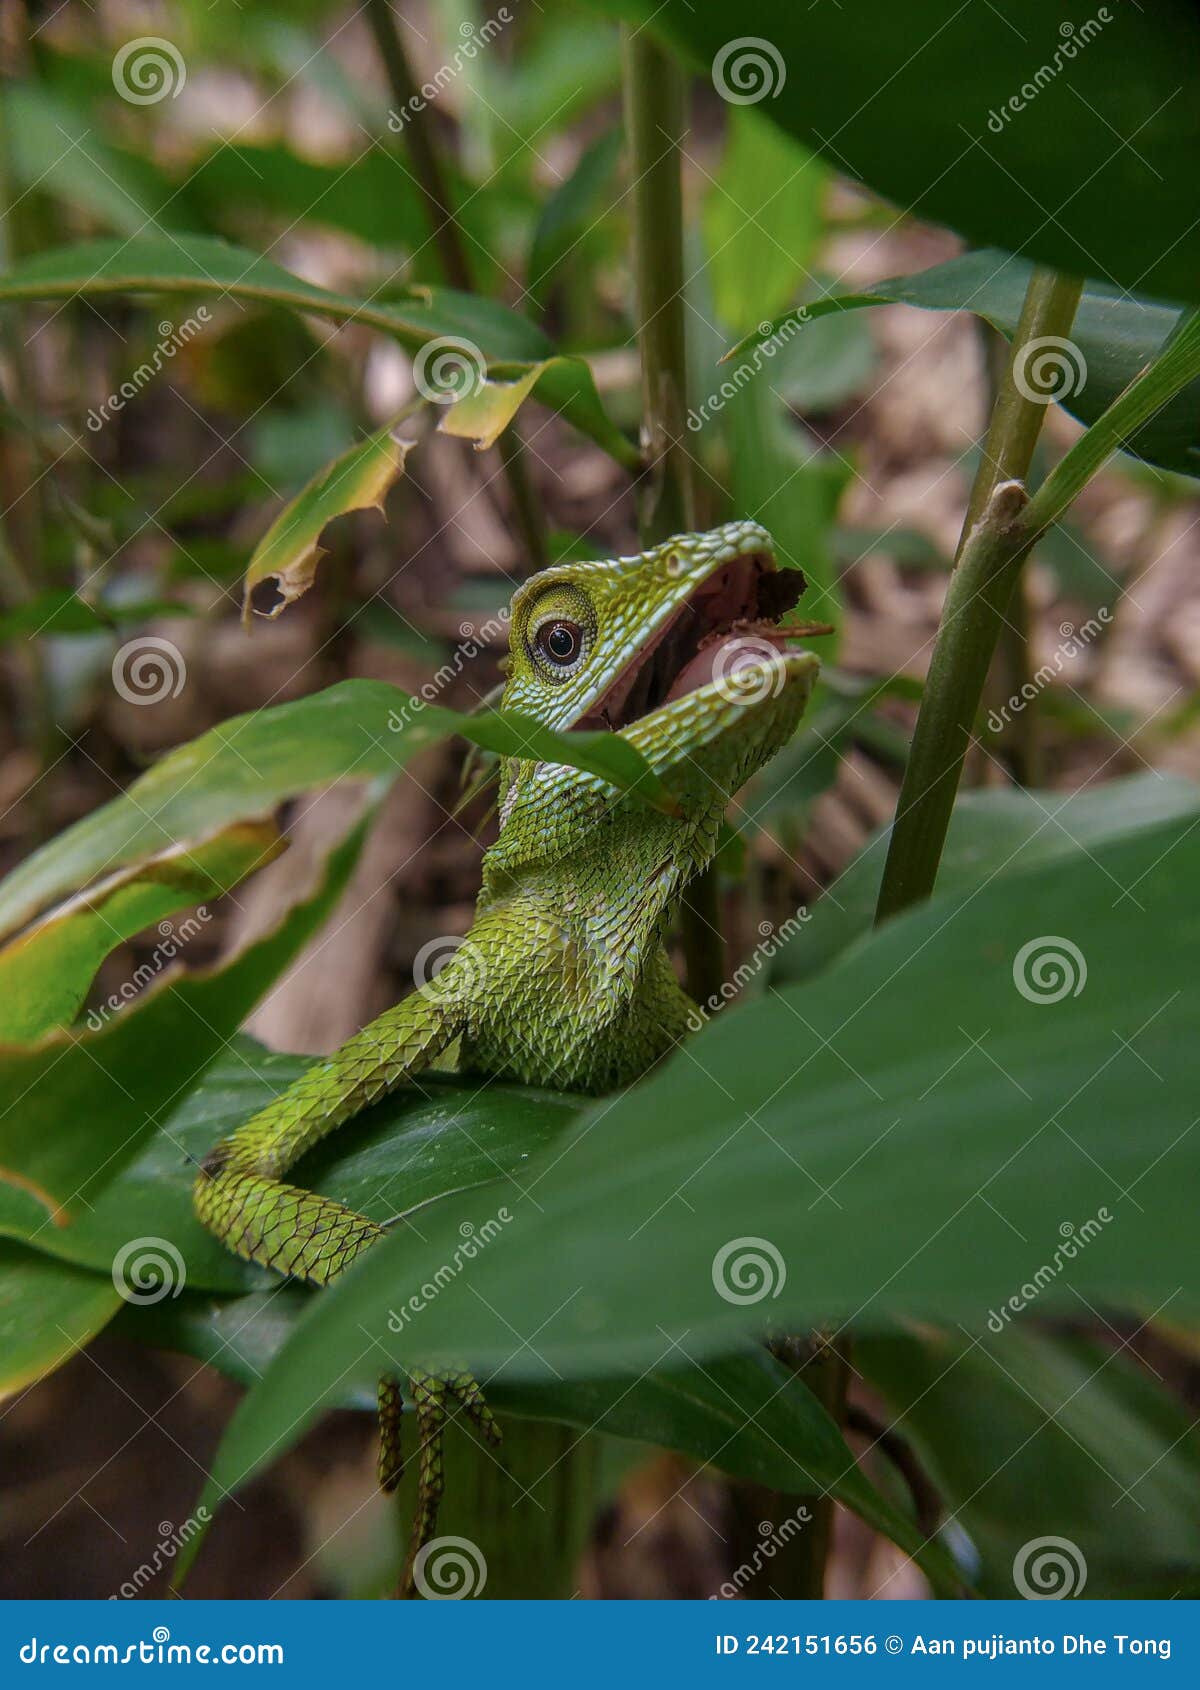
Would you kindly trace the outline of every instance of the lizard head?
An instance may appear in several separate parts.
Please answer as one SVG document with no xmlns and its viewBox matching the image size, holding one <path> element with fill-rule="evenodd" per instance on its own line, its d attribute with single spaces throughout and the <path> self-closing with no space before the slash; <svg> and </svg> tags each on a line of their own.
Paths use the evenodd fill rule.
<svg viewBox="0 0 1200 1690">
<path fill-rule="evenodd" d="M 724 808 L 726 802 L 790 737 L 805 707 L 819 666 L 813 654 L 788 648 L 796 633 L 779 622 L 805 589 L 800 571 L 777 569 L 770 535 L 754 521 L 736 521 L 703 534 L 677 536 L 646 552 L 609 561 L 563 564 L 542 572 L 524 584 L 512 599 L 509 673 L 502 704 L 554 728 L 612 729 L 633 743 L 678 796 L 685 814 Z"/>
</svg>

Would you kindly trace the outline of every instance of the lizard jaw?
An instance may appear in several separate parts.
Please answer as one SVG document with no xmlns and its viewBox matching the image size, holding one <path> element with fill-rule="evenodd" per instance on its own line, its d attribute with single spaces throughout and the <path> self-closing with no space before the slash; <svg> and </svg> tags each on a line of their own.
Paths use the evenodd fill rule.
<svg viewBox="0 0 1200 1690">
<path fill-rule="evenodd" d="M 783 628 L 778 620 L 795 604 L 805 586 L 799 571 L 779 571 L 769 545 L 764 544 L 718 564 L 688 591 L 666 622 L 629 661 L 605 691 L 573 725 L 622 731 L 686 697 L 715 687 L 720 701 L 732 693 L 744 699 L 762 683 L 750 681 L 749 671 L 760 669 L 788 651 L 788 641 L 831 631 L 827 624 L 794 624 Z M 729 685 L 745 672 L 750 685 Z"/>
</svg>

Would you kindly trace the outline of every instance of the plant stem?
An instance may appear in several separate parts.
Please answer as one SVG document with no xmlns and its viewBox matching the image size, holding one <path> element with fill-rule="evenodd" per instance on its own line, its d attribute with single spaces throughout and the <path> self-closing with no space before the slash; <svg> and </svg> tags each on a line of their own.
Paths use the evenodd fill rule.
<svg viewBox="0 0 1200 1690">
<path fill-rule="evenodd" d="M 401 40 L 389 0 L 366 0 L 367 15 L 396 105 L 398 122 L 405 135 L 412 168 L 423 202 L 430 231 L 449 285 L 465 293 L 473 290 L 472 266 L 435 144 L 427 104 L 421 97 Z M 543 525 L 528 473 L 523 446 L 514 422 L 503 437 L 499 447 L 512 503 L 513 513 L 533 568 L 543 568 L 548 560 Z"/>
<path fill-rule="evenodd" d="M 686 77 L 680 66 L 645 32 L 623 31 L 623 78 L 630 165 L 637 331 L 641 365 L 642 413 L 641 441 L 646 467 L 638 488 L 639 530 L 643 546 L 652 546 L 695 525 L 694 466 L 685 446 L 687 372 L 684 303 L 683 222 L 680 147 L 686 124 Z M 680 914 L 688 991 L 701 1003 L 719 990 L 725 971 L 716 868 L 710 865 L 689 887 Z"/>
<path fill-rule="evenodd" d="M 876 912 L 877 922 L 931 895 L 956 793 L 1002 621 L 1033 532 L 1021 520 L 1028 502 L 1023 485 L 1044 418 L 1045 406 L 1018 378 L 1031 343 L 1048 336 L 1065 337 L 1071 326 L 1082 288 L 1082 283 L 1039 269 L 1031 277 L 973 487 L 901 789 Z"/>
</svg>

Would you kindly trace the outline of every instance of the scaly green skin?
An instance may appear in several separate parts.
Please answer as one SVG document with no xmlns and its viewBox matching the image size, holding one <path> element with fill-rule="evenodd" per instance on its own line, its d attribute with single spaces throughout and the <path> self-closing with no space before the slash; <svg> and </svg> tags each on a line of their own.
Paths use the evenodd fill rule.
<svg viewBox="0 0 1200 1690">
<path fill-rule="evenodd" d="M 207 1158 L 194 1190 L 197 1215 L 233 1252 L 316 1285 L 330 1282 L 384 1229 L 335 1201 L 287 1183 L 284 1174 L 316 1141 L 457 1046 L 459 1068 L 502 1078 L 597 1094 L 633 1081 L 682 1039 L 693 1005 L 677 982 L 662 941 L 672 907 L 690 879 L 712 859 L 725 806 L 738 788 L 788 740 L 804 710 L 818 666 L 811 654 L 786 652 L 663 705 L 621 730 L 678 798 L 679 814 L 665 816 L 592 776 L 565 766 L 508 758 L 502 767 L 501 836 L 487 854 L 475 923 L 451 961 L 433 982 L 382 1015 L 245 1124 Z M 506 706 L 561 729 L 587 718 L 631 661 L 648 651 L 682 605 L 737 558 L 772 556 L 769 536 L 754 523 L 732 523 L 709 534 L 681 536 L 635 557 L 555 567 L 530 580 L 513 596 Z M 418 1502 L 402 1589 L 411 1594 L 413 1561 L 433 1532 L 442 1485 L 441 1432 L 451 1401 L 493 1442 L 498 1435 L 478 1385 L 467 1372 L 436 1376 L 408 1370 L 421 1444 Z M 391 1489 L 400 1478 L 401 1393 L 394 1380 L 380 1386 L 380 1483 Z M 566 619 L 583 632 L 582 650 L 569 669 L 554 667 L 534 643 L 551 623 Z"/>
</svg>

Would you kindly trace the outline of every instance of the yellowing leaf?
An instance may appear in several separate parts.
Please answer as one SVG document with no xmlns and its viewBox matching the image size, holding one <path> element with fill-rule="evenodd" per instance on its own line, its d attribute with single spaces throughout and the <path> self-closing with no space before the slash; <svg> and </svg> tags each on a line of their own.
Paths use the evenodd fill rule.
<svg viewBox="0 0 1200 1690">
<path fill-rule="evenodd" d="M 318 543 L 323 530 L 332 519 L 356 509 L 375 508 L 382 512 L 384 496 L 403 471 L 407 453 L 415 441 L 395 438 L 391 423 L 360 444 L 346 451 L 315 476 L 278 516 L 256 548 L 248 566 L 244 588 L 244 616 L 248 623 L 254 589 L 265 580 L 275 579 L 280 595 L 279 602 L 263 613 L 272 619 L 309 589 L 324 552 Z"/>
<path fill-rule="evenodd" d="M 531 364 L 518 379 L 497 381 L 485 379 L 448 409 L 439 426 L 439 432 L 471 440 L 478 450 L 493 446 L 553 360 Z"/>
<path fill-rule="evenodd" d="M 239 822 L 204 843 L 173 846 L 140 863 L 121 869 L 57 907 L 0 949 L 0 1039 L 8 1043 L 33 1043 L 55 1028 L 68 1026 L 78 1013 L 101 961 L 122 942 L 157 921 L 161 936 L 151 960 L 140 963 L 137 973 L 153 975 L 167 966 L 208 919 L 203 900 L 219 896 L 284 850 L 285 841 L 271 820 Z M 198 905 L 199 913 L 177 929 L 165 918 Z M 129 981 L 130 988 L 141 988 L 142 979 Z"/>
</svg>

